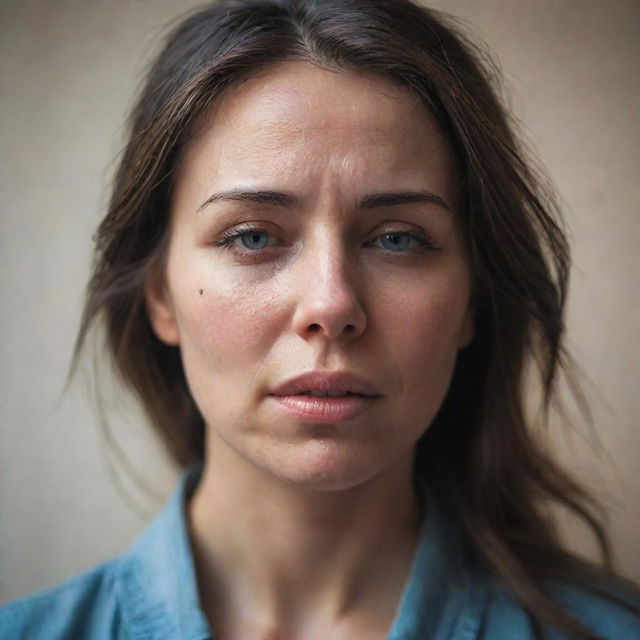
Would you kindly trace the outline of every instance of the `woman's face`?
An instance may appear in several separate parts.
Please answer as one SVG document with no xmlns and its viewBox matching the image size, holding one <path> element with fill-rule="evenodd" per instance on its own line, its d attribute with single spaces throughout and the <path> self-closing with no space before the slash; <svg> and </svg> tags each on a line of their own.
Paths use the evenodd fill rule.
<svg viewBox="0 0 640 640">
<path fill-rule="evenodd" d="M 411 94 L 381 79 L 345 72 L 331 73 L 304 63 L 287 63 L 249 81 L 223 101 L 194 138 L 177 174 L 164 287 L 147 287 L 147 301 L 154 330 L 161 339 L 180 348 L 190 390 L 206 422 L 209 452 L 222 452 L 240 468 L 246 465 L 299 486 L 329 489 L 346 488 L 411 465 L 416 442 L 429 425 L 446 395 L 458 352 L 473 336 L 473 321 L 470 309 L 470 276 L 456 211 L 455 171 L 451 154 L 435 124 Z M 313 371 L 311 378 L 295 380 Z"/>
</svg>

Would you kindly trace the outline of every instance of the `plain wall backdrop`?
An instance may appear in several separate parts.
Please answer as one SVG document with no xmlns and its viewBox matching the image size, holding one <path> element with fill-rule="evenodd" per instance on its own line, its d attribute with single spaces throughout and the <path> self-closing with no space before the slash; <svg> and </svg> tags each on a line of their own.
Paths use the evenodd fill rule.
<svg viewBox="0 0 640 640">
<path fill-rule="evenodd" d="M 91 259 L 92 235 L 105 209 L 113 163 L 124 140 L 124 121 L 142 73 L 166 22 L 199 3 L 179 0 L 0 0 L 0 190 L 1 194 L 0 243 L 0 602 L 56 583 L 125 550 L 157 510 L 175 482 L 176 473 L 136 411 L 115 389 L 109 412 L 115 438 L 129 454 L 137 471 L 160 497 L 152 500 L 122 473 L 110 474 L 104 437 L 86 384 L 78 379 L 64 395 L 63 386 L 78 324 Z M 560 192 L 575 252 L 568 313 L 569 346 L 587 374 L 586 391 L 592 403 L 602 451 L 596 459 L 590 449 L 595 439 L 578 419 L 571 436 L 552 436 L 559 455 L 606 500 L 611 516 L 611 532 L 620 569 L 640 581 L 640 425 L 638 408 L 640 308 L 638 302 L 640 227 L 639 219 L 640 5 L 636 0 L 440 0 L 431 4 L 462 18 L 496 55 L 504 71 L 508 101 Z M 566 524 L 566 536 L 574 547 L 589 554 L 591 547 L 581 528 Z"/>
</svg>

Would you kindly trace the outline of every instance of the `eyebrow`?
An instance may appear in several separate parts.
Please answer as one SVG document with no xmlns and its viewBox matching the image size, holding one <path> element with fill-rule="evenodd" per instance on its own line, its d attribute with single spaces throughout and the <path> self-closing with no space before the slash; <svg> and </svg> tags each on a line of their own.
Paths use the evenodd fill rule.
<svg viewBox="0 0 640 640">
<path fill-rule="evenodd" d="M 199 212 L 208 205 L 214 202 L 222 200 L 231 201 L 248 201 L 256 203 L 291 208 L 301 205 L 301 201 L 291 193 L 267 190 L 254 190 L 232 189 L 213 194 L 202 203 L 196 211 Z"/>
<path fill-rule="evenodd" d="M 436 194 L 426 191 L 411 191 L 409 192 L 401 192 L 379 193 L 370 194 L 361 199 L 358 206 L 359 209 L 369 209 L 415 203 L 423 203 L 423 202 L 436 204 L 450 212 L 450 208 L 444 200 Z"/>
<path fill-rule="evenodd" d="M 199 212 L 208 205 L 217 201 L 245 201 L 287 208 L 293 208 L 302 206 L 302 201 L 292 193 L 269 190 L 257 190 L 232 189 L 218 192 L 210 196 L 198 207 L 197 212 Z M 386 192 L 369 194 L 360 199 L 357 205 L 358 210 L 370 209 L 395 206 L 416 203 L 430 203 L 438 205 L 448 211 L 451 210 L 448 204 L 439 196 L 429 191 L 410 191 L 406 192 Z"/>
</svg>

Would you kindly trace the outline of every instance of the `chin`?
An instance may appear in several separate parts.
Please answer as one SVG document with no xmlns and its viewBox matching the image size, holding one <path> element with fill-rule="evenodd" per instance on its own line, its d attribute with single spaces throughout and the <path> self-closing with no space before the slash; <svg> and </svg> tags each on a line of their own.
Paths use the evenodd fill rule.
<svg viewBox="0 0 640 640">
<path fill-rule="evenodd" d="M 347 490 L 363 484 L 382 471 L 385 465 L 381 459 L 374 460 L 372 456 L 368 456 L 362 451 L 357 451 L 353 444 L 338 443 L 334 440 L 328 439 L 316 439 L 301 446 L 292 446 L 288 450 L 258 464 L 261 470 L 289 485 L 304 489 L 319 491 L 336 491 Z M 274 460 L 279 461 L 273 465 Z"/>
</svg>

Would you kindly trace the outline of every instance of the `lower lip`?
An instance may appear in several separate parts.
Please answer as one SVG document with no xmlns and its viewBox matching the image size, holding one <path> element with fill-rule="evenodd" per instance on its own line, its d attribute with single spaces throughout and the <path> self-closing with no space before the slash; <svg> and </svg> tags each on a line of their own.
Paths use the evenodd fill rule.
<svg viewBox="0 0 640 640">
<path fill-rule="evenodd" d="M 334 423 L 346 421 L 357 417 L 366 412 L 372 405 L 378 397 L 358 395 L 337 397 L 326 396 L 292 395 L 290 396 L 271 396 L 277 403 L 279 407 L 291 416 L 313 423 Z"/>
</svg>

